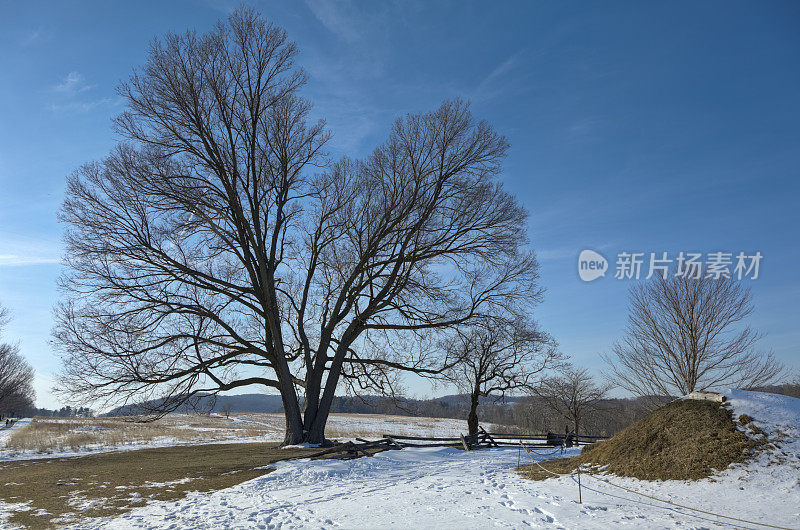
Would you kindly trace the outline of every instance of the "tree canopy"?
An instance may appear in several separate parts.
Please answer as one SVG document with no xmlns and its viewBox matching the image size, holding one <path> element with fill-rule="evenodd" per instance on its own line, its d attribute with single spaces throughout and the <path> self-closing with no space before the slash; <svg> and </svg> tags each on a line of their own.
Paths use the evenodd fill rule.
<svg viewBox="0 0 800 530">
<path fill-rule="evenodd" d="M 436 332 L 525 305 L 538 292 L 535 255 L 526 250 L 525 211 L 497 180 L 509 143 L 485 122 L 473 119 L 467 102 L 452 99 L 431 112 L 405 116 L 394 123 L 385 141 L 364 159 L 329 160 L 324 149 L 330 137 L 323 122 L 309 122 L 310 103 L 299 93 L 307 77 L 295 63 L 298 49 L 282 29 L 264 21 L 254 10 L 242 8 L 207 33 L 170 34 L 151 45 L 145 65 L 118 89 L 128 108 L 114 122 L 124 140 L 105 159 L 84 165 L 70 177 L 60 219 L 66 226 L 68 271 L 60 281 L 67 295 L 57 309 L 56 340 L 63 352 L 62 389 L 91 399 L 117 402 L 165 397 L 161 413 L 201 392 L 218 392 L 256 384 L 280 391 L 287 420 L 286 443 L 324 440 L 324 426 L 337 387 L 393 393 L 399 371 L 435 376 L 455 361 L 431 345 Z"/>
</svg>

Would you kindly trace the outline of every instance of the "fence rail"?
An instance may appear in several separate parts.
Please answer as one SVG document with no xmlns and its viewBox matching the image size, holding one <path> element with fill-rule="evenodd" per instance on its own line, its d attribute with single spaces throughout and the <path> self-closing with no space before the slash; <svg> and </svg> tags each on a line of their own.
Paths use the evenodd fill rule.
<svg viewBox="0 0 800 530">
<path fill-rule="evenodd" d="M 533 447 L 545 449 L 592 443 L 604 437 L 582 435 L 578 436 L 549 433 L 545 434 L 529 434 L 491 433 L 480 427 L 479 433 L 471 435 L 461 435 L 457 437 L 431 437 L 396 434 L 382 434 L 379 440 L 368 440 L 357 437 L 356 442 L 347 442 L 335 445 L 305 458 L 337 454 L 336 458 L 348 459 L 363 456 L 373 456 L 368 450 L 398 450 L 407 447 L 460 447 L 466 450 L 470 450 L 489 447 L 519 447 L 523 441 L 539 441 Z"/>
<path fill-rule="evenodd" d="M 536 447 L 547 448 L 577 445 L 593 443 L 606 438 L 602 436 L 547 433 L 543 434 L 520 434 L 488 432 L 481 427 L 478 433 L 471 435 L 462 435 L 458 437 L 430 437 L 395 434 L 382 434 L 382 439 L 389 439 L 396 445 L 412 447 L 462 446 L 466 449 L 477 448 L 485 446 L 494 447 L 517 447 L 520 441 L 537 441 Z"/>
<path fill-rule="evenodd" d="M 532 440 L 544 440 L 556 437 L 564 438 L 568 435 L 554 433 L 536 434 L 527 434 L 501 433 L 489 432 L 488 434 L 494 437 L 498 437 L 511 439 Z M 581 441 L 586 440 L 597 441 L 607 439 L 609 436 L 591 435 L 585 435 L 581 434 L 576 437 Z"/>
</svg>

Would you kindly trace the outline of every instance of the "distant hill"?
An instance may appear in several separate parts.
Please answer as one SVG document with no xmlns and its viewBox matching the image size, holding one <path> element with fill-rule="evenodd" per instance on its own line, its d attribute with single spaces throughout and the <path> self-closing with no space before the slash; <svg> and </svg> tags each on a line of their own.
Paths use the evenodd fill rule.
<svg viewBox="0 0 800 530">
<path fill-rule="evenodd" d="M 400 397 L 394 399 L 380 396 L 366 396 L 362 397 L 336 396 L 331 410 L 335 413 L 371 413 L 460 418 L 464 415 L 469 403 L 469 396 L 465 394 L 457 394 L 422 400 Z M 240 412 L 281 413 L 283 409 L 281 398 L 277 395 L 255 394 L 203 396 L 179 407 L 175 412 Z M 103 415 L 107 416 L 128 416 L 146 414 L 159 407 L 163 400 L 153 400 L 140 403 L 118 407 Z M 482 405 L 512 405 L 521 398 L 507 397 L 504 401 L 491 397 L 479 399 Z"/>
<path fill-rule="evenodd" d="M 526 398 L 523 397 L 515 396 L 505 396 L 504 399 L 499 396 L 490 396 L 488 397 L 480 397 L 478 402 L 482 405 L 499 405 L 506 404 L 510 405 L 515 403 Z M 444 402 L 451 406 L 456 405 L 465 405 L 469 403 L 470 397 L 468 394 L 455 394 L 430 399 L 429 401 L 435 401 Z"/>
<path fill-rule="evenodd" d="M 252 394 L 242 394 L 240 395 L 221 395 L 215 396 L 205 395 L 195 400 L 191 404 L 187 403 L 178 408 L 175 412 L 214 412 L 221 413 L 226 411 L 231 412 L 283 413 L 282 401 L 280 395 Z M 125 416 L 145 414 L 155 409 L 164 400 L 153 400 L 137 404 L 127 405 L 115 408 L 103 416 Z"/>
</svg>

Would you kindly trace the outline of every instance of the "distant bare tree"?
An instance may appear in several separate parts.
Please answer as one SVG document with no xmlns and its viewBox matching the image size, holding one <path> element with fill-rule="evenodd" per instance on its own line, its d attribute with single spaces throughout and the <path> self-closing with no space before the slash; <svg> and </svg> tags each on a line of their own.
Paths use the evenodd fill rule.
<svg viewBox="0 0 800 530">
<path fill-rule="evenodd" d="M 327 161 L 322 150 L 328 138 L 322 123 L 307 124 L 310 104 L 297 93 L 306 77 L 293 62 L 298 50 L 282 30 L 264 22 L 253 10 L 242 8 L 208 34 L 169 35 L 152 46 L 146 65 L 119 89 L 129 108 L 115 122 L 119 133 L 128 140 L 101 162 L 85 165 L 69 179 L 61 219 L 66 225 L 68 271 L 61 282 L 68 295 L 57 309 L 56 341 L 63 353 L 62 390 L 78 397 L 122 403 L 154 398 L 163 414 L 202 392 L 215 393 L 256 384 L 280 390 L 286 418 L 285 443 L 321 442 L 335 391 L 345 386 L 358 391 L 394 393 L 399 371 L 434 376 L 453 364 L 451 359 L 426 346 L 437 332 L 494 314 L 537 292 L 535 256 L 526 250 L 526 211 L 496 181 L 508 143 L 486 123 L 473 121 L 468 104 L 458 100 L 446 102 L 434 111 L 397 119 L 386 141 L 363 160 Z"/>
<path fill-rule="evenodd" d="M 20 354 L 17 345 L 5 343 L 0 343 L 0 413 L 11 413 L 32 407 L 35 394 L 33 387 L 34 370 Z M 0 339 L 2 335 L 2 330 L 8 322 L 8 311 L 0 305 Z"/>
<path fill-rule="evenodd" d="M 574 433 L 578 435 L 584 417 L 589 413 L 598 411 L 602 405 L 613 385 L 596 383 L 593 376 L 585 369 L 572 366 L 565 366 L 560 371 L 560 375 L 546 379 L 532 389 L 534 394 L 543 400 L 549 408 L 571 424 Z"/>
<path fill-rule="evenodd" d="M 730 385 L 746 388 L 766 384 L 780 376 L 784 368 L 770 354 L 756 350 L 755 346 L 761 336 L 743 323 L 752 312 L 751 293 L 732 278 L 693 278 L 689 275 L 664 277 L 657 274 L 651 281 L 631 287 L 629 298 L 630 310 L 625 337 L 613 347 L 613 356 L 604 356 L 610 367 L 609 377 L 635 395 L 657 397 L 684 395 L 696 390 L 712 389 Z"/>
<path fill-rule="evenodd" d="M 225 416 L 227 420 L 230 416 L 230 414 L 233 410 L 233 402 L 231 401 L 226 401 L 223 405 L 221 409 L 222 412 Z"/>
<path fill-rule="evenodd" d="M 477 433 L 479 427 L 477 411 L 480 399 L 495 395 L 502 398 L 506 392 L 518 390 L 529 390 L 538 376 L 561 361 L 562 357 L 550 338 L 536 329 L 532 323 L 524 321 L 505 322 L 499 319 L 483 320 L 458 333 L 445 344 L 451 358 L 458 359 L 457 363 L 444 374 L 445 379 L 470 396 L 470 405 L 467 419 L 469 435 Z"/>
</svg>

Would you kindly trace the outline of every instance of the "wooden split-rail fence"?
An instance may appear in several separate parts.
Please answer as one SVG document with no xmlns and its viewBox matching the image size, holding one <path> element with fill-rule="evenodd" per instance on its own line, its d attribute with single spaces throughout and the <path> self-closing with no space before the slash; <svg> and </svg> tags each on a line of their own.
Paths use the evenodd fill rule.
<svg viewBox="0 0 800 530">
<path fill-rule="evenodd" d="M 379 440 L 368 440 L 357 437 L 356 442 L 348 442 L 335 445 L 309 456 L 313 457 L 336 455 L 335 458 L 348 459 L 363 456 L 371 456 L 376 452 L 387 450 L 398 450 L 407 447 L 454 447 L 470 450 L 493 447 L 519 447 L 521 443 L 542 449 L 564 447 L 589 444 L 606 438 L 607 437 L 567 434 L 524 434 L 496 433 L 488 432 L 481 427 L 478 433 L 471 435 L 461 435 L 457 437 L 431 437 L 390 434 L 383 434 Z"/>
</svg>

